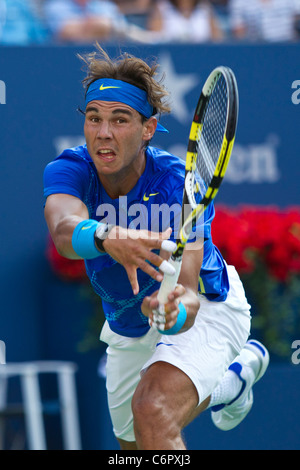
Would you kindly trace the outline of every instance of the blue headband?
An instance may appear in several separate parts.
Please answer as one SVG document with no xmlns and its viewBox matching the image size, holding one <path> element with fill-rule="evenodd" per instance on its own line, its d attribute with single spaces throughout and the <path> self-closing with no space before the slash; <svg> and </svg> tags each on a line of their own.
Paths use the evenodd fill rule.
<svg viewBox="0 0 300 470">
<path fill-rule="evenodd" d="M 90 85 L 86 93 L 85 101 L 85 105 L 94 100 L 120 102 L 133 108 L 148 119 L 153 115 L 153 107 L 149 104 L 146 92 L 139 88 L 126 82 L 119 80 L 103 78 L 95 81 Z M 163 132 L 169 132 L 159 123 L 157 123 L 156 131 Z"/>
</svg>

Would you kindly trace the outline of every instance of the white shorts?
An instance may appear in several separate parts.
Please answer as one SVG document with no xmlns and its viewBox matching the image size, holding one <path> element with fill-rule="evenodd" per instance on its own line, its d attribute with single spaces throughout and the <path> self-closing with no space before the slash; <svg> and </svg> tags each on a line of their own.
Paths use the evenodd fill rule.
<svg viewBox="0 0 300 470">
<path fill-rule="evenodd" d="M 107 385 L 108 401 L 114 432 L 117 437 L 126 441 L 135 441 L 131 403 L 132 397 L 140 379 L 142 371 L 155 362 L 160 361 L 168 362 L 181 370 L 191 379 L 197 390 L 199 398 L 199 404 L 209 396 L 221 380 L 227 369 L 244 346 L 250 333 L 250 307 L 245 296 L 244 288 L 234 267 L 227 265 L 230 287 L 226 302 L 212 302 L 200 295 L 200 308 L 193 327 L 181 334 L 169 336 L 162 335 L 155 330 L 151 328 L 145 336 L 138 338 L 129 338 L 113 333 L 106 321 L 103 327 L 100 339 L 108 344 L 107 353 Z"/>
</svg>

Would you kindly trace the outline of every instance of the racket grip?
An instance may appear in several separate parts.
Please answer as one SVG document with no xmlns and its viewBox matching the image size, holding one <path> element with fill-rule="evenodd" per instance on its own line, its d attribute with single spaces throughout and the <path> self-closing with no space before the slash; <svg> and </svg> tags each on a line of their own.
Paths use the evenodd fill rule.
<svg viewBox="0 0 300 470">
<path fill-rule="evenodd" d="M 174 275 L 165 274 L 158 293 L 157 298 L 160 304 L 163 305 L 168 302 L 168 297 L 169 293 L 173 291 L 176 287 L 180 272 L 181 266 L 181 261 L 178 261 L 170 259 L 168 264 L 170 264 L 174 267 L 175 271 Z"/>
</svg>

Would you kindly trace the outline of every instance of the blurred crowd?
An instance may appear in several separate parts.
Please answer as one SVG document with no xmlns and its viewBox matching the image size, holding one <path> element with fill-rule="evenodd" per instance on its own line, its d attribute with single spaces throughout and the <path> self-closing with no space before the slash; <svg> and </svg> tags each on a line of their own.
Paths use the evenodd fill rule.
<svg viewBox="0 0 300 470">
<path fill-rule="evenodd" d="M 156 43 L 181 42 L 198 43 L 234 41 L 263 42 L 294 42 L 300 40 L 300 0 L 99 0 L 0 0 L 0 45 L 58 44 L 85 43 L 92 43 L 96 41 L 112 41 L 116 39 L 122 39 L 152 44 Z"/>
</svg>

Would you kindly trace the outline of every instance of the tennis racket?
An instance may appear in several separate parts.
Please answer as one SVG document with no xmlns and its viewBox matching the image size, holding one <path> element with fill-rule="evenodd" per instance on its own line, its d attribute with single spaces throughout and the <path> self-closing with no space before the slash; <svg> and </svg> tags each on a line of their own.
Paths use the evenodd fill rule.
<svg viewBox="0 0 300 470">
<path fill-rule="evenodd" d="M 181 223 L 176 242 L 176 247 L 171 256 L 169 262 L 175 269 L 175 275 L 165 274 L 158 293 L 158 298 L 160 305 L 158 311 L 154 313 L 154 323 L 160 330 L 164 330 L 164 304 L 167 303 L 169 293 L 175 289 L 179 277 L 184 249 L 192 231 L 200 217 L 217 194 L 224 177 L 230 159 L 235 137 L 238 115 L 238 89 L 234 73 L 229 67 L 219 66 L 211 72 L 204 85 L 196 108 L 191 127 L 186 157 L 185 179 L 182 206 Z M 189 204 L 190 211 L 185 210 Z"/>
</svg>

